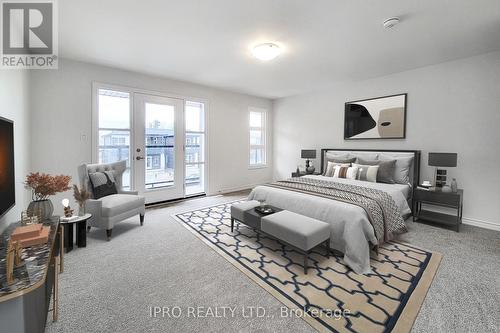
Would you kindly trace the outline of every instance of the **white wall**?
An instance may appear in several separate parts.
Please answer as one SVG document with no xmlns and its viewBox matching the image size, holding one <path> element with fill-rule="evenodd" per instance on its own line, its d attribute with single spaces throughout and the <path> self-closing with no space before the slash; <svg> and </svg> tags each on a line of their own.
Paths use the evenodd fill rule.
<svg viewBox="0 0 500 333">
<path fill-rule="evenodd" d="M 422 168 L 421 179 L 433 179 L 433 169 L 427 166 L 427 152 L 458 152 L 458 167 L 448 169 L 451 177 L 456 177 L 460 188 L 464 188 L 464 222 L 500 230 L 500 176 L 499 172 L 500 158 L 500 51 L 431 66 L 364 81 L 333 86 L 324 90 L 274 101 L 273 119 L 274 125 L 274 179 L 288 177 L 298 164 L 305 164 L 300 158 L 300 148 L 317 148 L 329 148 L 422 149 Z M 344 102 L 349 101 L 407 92 L 407 132 L 405 140 L 377 140 L 343 141 L 343 122 Z M 319 160 L 314 164 L 319 167 Z"/>
<path fill-rule="evenodd" d="M 29 170 L 30 159 L 29 142 L 30 124 L 28 110 L 29 112 L 29 83 L 28 85 L 29 75 L 28 71 L 18 70 L 2 70 L 0 73 L 0 116 L 14 121 L 15 168 L 16 188 L 16 205 L 6 214 L 0 219 L 0 233 L 9 223 L 19 221 L 21 211 L 26 209 L 29 202 L 29 192 L 24 188 L 23 181 Z"/>
<path fill-rule="evenodd" d="M 59 64 L 59 71 L 41 70 L 33 71 L 31 77 L 31 89 L 33 130 L 31 143 L 32 169 L 55 174 L 69 174 L 77 181 L 76 169 L 79 164 L 91 161 L 91 87 L 92 81 L 162 92 L 183 96 L 207 99 L 209 103 L 209 178 L 208 190 L 210 194 L 236 189 L 245 188 L 272 180 L 272 168 L 249 170 L 248 165 L 248 106 L 267 108 L 271 114 L 272 102 L 267 99 L 225 91 L 199 85 L 135 73 L 112 68 L 63 59 Z M 60 208 L 58 204 L 63 196 L 70 197 L 70 193 L 53 198 L 56 208 Z M 272 148 L 272 137 L 269 130 L 269 143 Z M 272 149 L 270 149 L 269 161 L 272 162 Z M 82 135 L 86 136 L 87 140 L 81 140 Z"/>
</svg>

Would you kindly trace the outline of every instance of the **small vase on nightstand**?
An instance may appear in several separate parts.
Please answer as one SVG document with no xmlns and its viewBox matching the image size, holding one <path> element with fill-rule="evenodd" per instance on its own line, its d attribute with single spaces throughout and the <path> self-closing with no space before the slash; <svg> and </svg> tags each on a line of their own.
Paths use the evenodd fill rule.
<svg viewBox="0 0 500 333">
<path fill-rule="evenodd" d="M 456 178 L 453 178 L 451 184 L 451 188 L 452 192 L 456 193 L 458 189 L 458 187 L 457 183 Z"/>
</svg>

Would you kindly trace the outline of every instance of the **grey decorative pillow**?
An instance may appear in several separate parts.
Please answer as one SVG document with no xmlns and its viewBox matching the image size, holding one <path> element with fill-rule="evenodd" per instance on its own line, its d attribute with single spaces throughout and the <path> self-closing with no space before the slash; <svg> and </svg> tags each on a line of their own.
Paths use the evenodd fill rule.
<svg viewBox="0 0 500 333">
<path fill-rule="evenodd" d="M 89 177 L 95 199 L 99 199 L 108 195 L 117 194 L 117 190 L 113 171 L 105 171 L 101 172 L 89 173 Z"/>
<path fill-rule="evenodd" d="M 377 182 L 383 183 L 394 184 L 395 182 L 393 178 L 396 164 L 396 160 L 389 160 L 385 161 L 379 160 L 367 160 L 357 157 L 357 163 L 365 165 L 378 165 L 379 167 L 377 175 Z"/>
<path fill-rule="evenodd" d="M 391 157 L 385 156 L 381 154 L 379 159 L 385 161 L 395 159 L 396 161 L 394 175 L 393 180 L 394 178 L 395 183 L 402 184 L 408 184 L 410 181 L 409 172 L 410 174 L 410 168 L 413 162 L 413 157 Z"/>
</svg>

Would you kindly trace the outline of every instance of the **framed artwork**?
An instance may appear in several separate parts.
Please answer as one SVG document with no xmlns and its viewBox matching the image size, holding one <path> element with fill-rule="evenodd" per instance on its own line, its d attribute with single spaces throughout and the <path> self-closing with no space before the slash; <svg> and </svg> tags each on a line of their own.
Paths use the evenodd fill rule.
<svg viewBox="0 0 500 333">
<path fill-rule="evenodd" d="M 406 107 L 407 93 L 403 94 L 395 95 L 374 98 L 349 102 L 345 103 L 344 128 L 344 140 L 370 139 L 404 139 L 406 134 Z"/>
</svg>

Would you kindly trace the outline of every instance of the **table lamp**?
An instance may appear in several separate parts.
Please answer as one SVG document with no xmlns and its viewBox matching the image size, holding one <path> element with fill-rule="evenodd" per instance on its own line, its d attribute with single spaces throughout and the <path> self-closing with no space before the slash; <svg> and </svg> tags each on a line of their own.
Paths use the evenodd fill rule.
<svg viewBox="0 0 500 333">
<path fill-rule="evenodd" d="M 453 167 L 457 167 L 457 153 L 443 153 L 429 152 L 428 157 L 428 166 L 435 166 L 435 187 L 441 188 L 446 185 L 447 170 L 441 168 Z"/>
<path fill-rule="evenodd" d="M 301 149 L 301 158 L 306 159 L 306 171 L 309 175 L 310 174 L 314 173 L 315 167 L 311 164 L 310 159 L 315 159 L 316 157 L 316 150 L 303 149 L 302 151 Z"/>
</svg>

